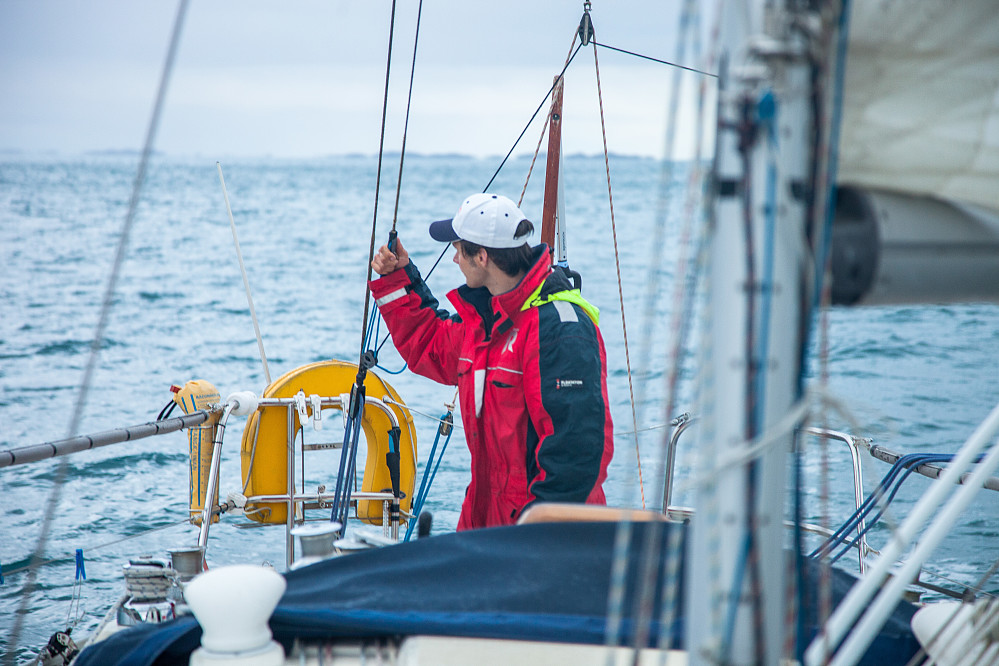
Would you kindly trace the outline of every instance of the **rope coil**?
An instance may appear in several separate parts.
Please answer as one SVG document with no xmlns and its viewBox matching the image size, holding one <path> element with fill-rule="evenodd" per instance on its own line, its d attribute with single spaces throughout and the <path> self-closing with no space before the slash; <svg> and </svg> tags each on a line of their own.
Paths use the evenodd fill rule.
<svg viewBox="0 0 999 666">
<path fill-rule="evenodd" d="M 156 601 L 165 599 L 176 578 L 176 573 L 172 568 L 166 567 L 159 563 L 145 563 L 133 561 L 123 567 L 126 589 L 132 600 L 140 602 Z"/>
</svg>

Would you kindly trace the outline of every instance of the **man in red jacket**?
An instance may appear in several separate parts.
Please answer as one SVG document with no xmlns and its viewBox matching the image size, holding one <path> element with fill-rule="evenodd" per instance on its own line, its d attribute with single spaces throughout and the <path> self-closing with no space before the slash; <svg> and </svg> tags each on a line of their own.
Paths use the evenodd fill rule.
<svg viewBox="0 0 999 666">
<path fill-rule="evenodd" d="M 455 316 L 441 309 L 398 239 L 393 251 L 381 246 L 371 265 L 381 277 L 369 283 L 396 346 L 413 371 L 441 383 L 458 386 L 465 437 L 471 454 L 471 476 L 457 530 L 512 524 L 529 504 L 546 501 L 606 504 L 602 486 L 613 451 L 612 423 L 606 388 L 606 351 L 597 325 L 598 311 L 573 289 L 561 270 L 553 270 L 547 244 L 531 248 L 526 241 L 534 227 L 510 199 L 495 194 L 476 194 L 465 199 L 454 218 L 432 223 L 429 234 L 436 240 L 454 243 L 455 259 L 467 282 L 447 295 L 457 312 Z"/>
</svg>

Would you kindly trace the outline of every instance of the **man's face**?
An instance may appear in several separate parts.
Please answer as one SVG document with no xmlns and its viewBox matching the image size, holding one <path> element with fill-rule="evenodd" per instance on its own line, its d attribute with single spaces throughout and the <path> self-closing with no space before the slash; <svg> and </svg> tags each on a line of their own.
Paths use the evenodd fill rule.
<svg viewBox="0 0 999 666">
<path fill-rule="evenodd" d="M 486 251 L 481 249 L 477 255 L 465 256 L 459 244 L 460 242 L 452 243 L 456 251 L 453 261 L 458 265 L 466 280 L 467 287 L 476 288 L 485 285 L 486 272 L 483 259 Z"/>
</svg>

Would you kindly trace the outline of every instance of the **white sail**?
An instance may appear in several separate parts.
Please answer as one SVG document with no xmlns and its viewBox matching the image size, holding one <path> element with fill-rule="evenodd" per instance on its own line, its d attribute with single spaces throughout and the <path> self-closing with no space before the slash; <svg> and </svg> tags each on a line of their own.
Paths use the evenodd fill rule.
<svg viewBox="0 0 999 666">
<path fill-rule="evenodd" d="M 967 0 L 957 3 L 940 0 L 883 0 L 858 2 L 851 5 L 850 37 L 846 67 L 838 183 L 915 195 L 924 195 L 999 210 L 999 14 L 995 0 Z"/>
</svg>

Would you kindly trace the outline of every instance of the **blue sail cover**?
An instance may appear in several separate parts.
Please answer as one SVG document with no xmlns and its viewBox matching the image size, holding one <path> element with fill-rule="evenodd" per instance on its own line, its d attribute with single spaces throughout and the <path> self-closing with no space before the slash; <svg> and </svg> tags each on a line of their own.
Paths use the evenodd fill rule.
<svg viewBox="0 0 999 666">
<path fill-rule="evenodd" d="M 606 642 L 608 602 L 617 523 L 552 523 L 497 528 L 443 535 L 324 561 L 286 574 L 288 587 L 269 623 L 275 637 L 288 650 L 295 639 L 322 641 L 416 635 L 434 635 L 602 644 Z M 191 616 L 161 624 L 136 626 L 82 651 L 77 666 L 117 664 L 142 665 L 188 664 L 189 654 L 200 645 L 201 629 Z M 686 527 L 659 523 L 632 524 L 619 644 L 630 645 L 634 636 L 635 605 L 639 598 L 643 553 L 654 545 L 657 572 L 663 570 L 668 530 Z M 882 664 L 905 663 L 919 649 L 907 622 L 916 608 L 903 602 L 861 663 Z M 663 628 L 663 645 L 682 648 L 682 618 Z M 833 600 L 838 602 L 855 580 L 848 575 L 833 569 Z M 805 609 L 805 632 L 814 636 L 817 624 L 814 598 Z M 653 617 L 660 617 L 663 581 L 656 581 L 652 596 Z M 683 602 L 681 590 L 675 596 L 674 618 L 680 618 Z M 660 628 L 657 622 L 649 633 L 651 646 L 655 644 Z"/>
</svg>

